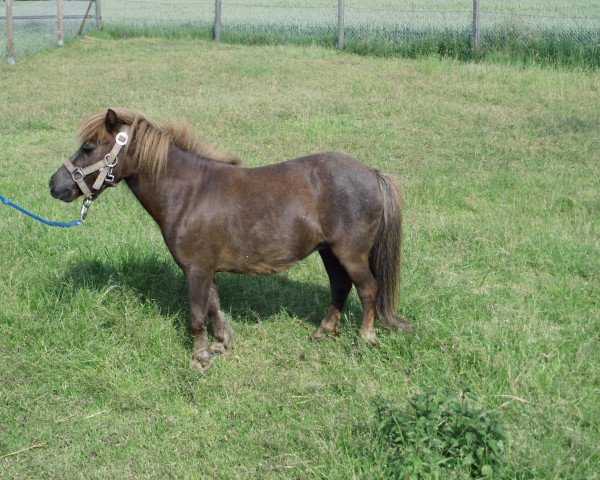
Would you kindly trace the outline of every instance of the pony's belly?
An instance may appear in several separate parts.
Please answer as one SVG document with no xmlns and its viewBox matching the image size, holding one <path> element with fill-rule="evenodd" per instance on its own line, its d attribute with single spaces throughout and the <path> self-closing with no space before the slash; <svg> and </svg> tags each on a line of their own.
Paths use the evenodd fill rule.
<svg viewBox="0 0 600 480">
<path fill-rule="evenodd" d="M 263 275 L 277 273 L 289 268 L 309 255 L 316 250 L 322 247 L 323 243 L 322 235 L 319 230 L 302 225 L 293 231 L 289 229 L 284 232 L 280 231 L 275 234 L 268 235 L 251 232 L 239 236 L 239 239 L 229 238 L 229 242 L 222 243 L 218 256 L 218 271 L 226 271 L 254 275 Z M 276 229 L 263 227 L 257 230 L 261 232 L 267 232 Z"/>
<path fill-rule="evenodd" d="M 272 264 L 267 263 L 263 263 L 241 266 L 236 266 L 224 269 L 219 269 L 219 271 L 223 271 L 242 274 L 251 275 L 265 275 L 274 274 L 280 272 L 289 268 L 299 261 L 294 261 L 285 264 L 281 264 L 276 266 Z"/>
<path fill-rule="evenodd" d="M 284 253 L 280 251 L 275 251 L 260 255 L 256 252 L 228 257 L 221 257 L 221 261 L 219 266 L 218 271 L 224 271 L 252 275 L 266 275 L 280 272 L 289 268 L 306 257 L 316 249 L 312 248 L 305 251 L 293 253 L 289 252 Z"/>
</svg>

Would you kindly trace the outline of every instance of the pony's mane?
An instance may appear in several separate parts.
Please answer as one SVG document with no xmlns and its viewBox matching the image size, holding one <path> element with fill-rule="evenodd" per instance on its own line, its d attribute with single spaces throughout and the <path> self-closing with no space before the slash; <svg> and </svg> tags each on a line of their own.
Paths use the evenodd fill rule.
<svg viewBox="0 0 600 480">
<path fill-rule="evenodd" d="M 129 126 L 129 135 L 130 141 L 126 146 L 127 152 L 132 160 L 140 170 L 153 174 L 159 174 L 165 168 L 168 155 L 169 146 L 174 145 L 181 149 L 195 154 L 209 160 L 235 165 L 239 165 L 240 161 L 237 157 L 226 153 L 220 152 L 204 143 L 191 129 L 189 123 L 185 121 L 158 123 L 151 121 L 143 114 L 135 110 L 121 107 L 111 108 L 117 115 L 119 123 Z M 80 125 L 78 131 L 78 136 L 82 142 L 93 141 L 91 142 L 109 141 L 113 138 L 113 134 L 109 133 L 104 125 L 108 109 L 104 109 L 88 116 Z"/>
</svg>

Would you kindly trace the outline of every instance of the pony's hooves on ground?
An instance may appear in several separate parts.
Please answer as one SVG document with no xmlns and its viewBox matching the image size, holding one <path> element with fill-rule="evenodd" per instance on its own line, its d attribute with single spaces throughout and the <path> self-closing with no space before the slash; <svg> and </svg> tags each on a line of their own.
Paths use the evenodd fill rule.
<svg viewBox="0 0 600 480">
<path fill-rule="evenodd" d="M 190 368 L 196 372 L 202 374 L 206 372 L 210 366 L 212 362 L 213 356 L 211 352 L 207 350 L 203 350 L 199 352 L 192 356 L 190 363 Z"/>
<path fill-rule="evenodd" d="M 365 330 L 361 328 L 359 332 L 359 337 L 370 345 L 374 347 L 378 346 L 378 341 L 374 330 L 373 329 Z"/>
<path fill-rule="evenodd" d="M 232 328 L 228 324 L 225 329 L 221 336 L 222 338 L 215 336 L 212 341 L 210 345 L 209 349 L 212 353 L 217 355 L 222 354 L 231 349 L 233 345 L 234 336 Z"/>
<path fill-rule="evenodd" d="M 228 349 L 228 348 L 225 343 L 213 341 L 209 347 L 211 352 L 216 355 L 224 354 Z"/>
<path fill-rule="evenodd" d="M 326 339 L 327 335 L 328 334 L 319 328 L 311 335 L 310 339 L 314 341 L 320 341 Z"/>
<path fill-rule="evenodd" d="M 228 327 L 225 336 L 224 335 L 223 345 L 226 350 L 230 350 L 232 348 L 234 340 L 234 333 L 232 328 L 228 325 Z"/>
<path fill-rule="evenodd" d="M 327 330 L 320 328 L 319 328 L 311 335 L 310 339 L 316 341 L 320 341 L 325 339 L 328 337 L 335 336 L 339 335 L 340 332 L 338 328 L 332 331 Z"/>
</svg>

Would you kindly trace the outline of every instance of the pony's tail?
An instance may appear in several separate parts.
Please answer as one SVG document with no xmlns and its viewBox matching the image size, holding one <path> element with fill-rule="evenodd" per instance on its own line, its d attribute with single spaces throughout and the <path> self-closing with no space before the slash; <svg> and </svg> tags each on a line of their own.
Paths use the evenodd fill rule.
<svg viewBox="0 0 600 480">
<path fill-rule="evenodd" d="M 376 172 L 383 198 L 383 215 L 370 254 L 370 268 L 379 286 L 377 300 L 377 313 L 381 321 L 388 327 L 392 329 L 405 329 L 410 328 L 409 322 L 396 314 L 396 307 L 401 257 L 402 217 L 402 206 L 400 194 L 397 187 L 391 177 L 376 170 Z"/>
</svg>

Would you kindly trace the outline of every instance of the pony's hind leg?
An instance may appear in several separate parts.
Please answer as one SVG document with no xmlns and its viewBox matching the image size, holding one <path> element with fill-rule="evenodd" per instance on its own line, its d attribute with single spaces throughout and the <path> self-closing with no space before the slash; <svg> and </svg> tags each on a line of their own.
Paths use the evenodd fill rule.
<svg viewBox="0 0 600 480">
<path fill-rule="evenodd" d="M 220 309 L 220 304 L 216 286 L 213 281 L 210 289 L 209 298 L 208 312 L 213 331 L 213 340 L 209 347 L 211 352 L 214 354 L 221 354 L 230 349 L 233 343 L 233 331 L 228 322 L 225 315 Z"/>
<path fill-rule="evenodd" d="M 376 305 L 378 289 L 378 285 L 370 269 L 368 249 L 361 251 L 347 249 L 342 247 L 332 250 L 346 271 L 357 290 L 363 310 L 363 315 L 359 334 L 361 338 L 373 346 L 377 345 L 377 339 L 374 327 L 376 315 Z"/>
<path fill-rule="evenodd" d="M 332 298 L 330 306 L 318 329 L 310 336 L 314 340 L 321 340 L 332 334 L 337 334 L 339 331 L 338 323 L 344 306 L 352 286 L 352 282 L 346 271 L 335 256 L 330 249 L 326 249 L 318 251 L 321 257 L 329 278 Z"/>
</svg>

